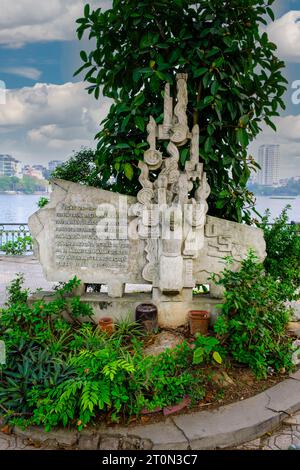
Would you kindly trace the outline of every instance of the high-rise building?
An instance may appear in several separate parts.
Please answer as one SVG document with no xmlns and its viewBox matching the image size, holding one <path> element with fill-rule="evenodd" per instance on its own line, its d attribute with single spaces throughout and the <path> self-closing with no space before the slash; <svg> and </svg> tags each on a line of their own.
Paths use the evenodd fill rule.
<svg viewBox="0 0 300 470">
<path fill-rule="evenodd" d="M 258 164 L 260 165 L 261 169 L 257 171 L 257 176 L 256 180 L 257 184 L 267 186 L 275 186 L 279 184 L 279 174 L 280 152 L 280 145 L 263 145 L 259 147 L 258 156 Z"/>
<path fill-rule="evenodd" d="M 21 163 L 10 155 L 2 154 L 0 156 L 0 176 L 6 176 L 10 177 L 15 176 L 20 177 L 21 173 Z"/>
<path fill-rule="evenodd" d="M 51 173 L 59 166 L 63 163 L 62 161 L 54 160 L 53 161 L 49 161 L 48 166 L 49 172 Z"/>
</svg>

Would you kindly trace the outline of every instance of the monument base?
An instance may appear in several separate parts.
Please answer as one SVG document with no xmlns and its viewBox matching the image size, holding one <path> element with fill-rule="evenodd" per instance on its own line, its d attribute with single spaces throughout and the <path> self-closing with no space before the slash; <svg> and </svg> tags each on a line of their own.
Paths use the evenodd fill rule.
<svg viewBox="0 0 300 470">
<path fill-rule="evenodd" d="M 99 293 L 86 293 L 81 296 L 81 301 L 90 304 L 94 312 L 93 320 L 96 324 L 103 317 L 111 317 L 116 321 L 129 317 L 133 322 L 135 319 L 135 311 L 137 306 L 142 303 L 154 303 L 158 310 L 158 321 L 159 327 L 170 328 L 175 328 L 188 322 L 188 312 L 191 310 L 208 310 L 211 315 L 211 323 L 214 323 L 219 312 L 217 305 L 221 303 L 220 299 L 213 298 L 208 295 L 196 295 L 189 299 L 182 300 L 182 299 L 175 300 L 166 296 L 155 302 L 153 300 L 152 294 L 150 293 L 129 293 L 120 298 L 110 298 L 107 294 Z M 49 302 L 54 299 L 55 293 L 51 292 L 40 291 L 32 295 L 29 300 L 31 303 L 38 300 L 42 300 Z"/>
</svg>

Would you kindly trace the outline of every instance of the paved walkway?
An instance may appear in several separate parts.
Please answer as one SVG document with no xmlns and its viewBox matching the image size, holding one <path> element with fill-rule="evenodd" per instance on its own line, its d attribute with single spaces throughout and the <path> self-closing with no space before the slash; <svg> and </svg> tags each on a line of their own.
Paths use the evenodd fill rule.
<svg viewBox="0 0 300 470">
<path fill-rule="evenodd" d="M 232 450 L 286 450 L 291 446 L 296 445 L 300 445 L 300 412 L 288 418 L 277 431 L 265 435 L 260 438 L 237 447 Z M 24 439 L 11 435 L 6 435 L 2 433 L 0 435 L 0 450 L 53 450 L 56 448 L 51 439 L 46 443 L 41 446 L 37 445 L 29 439 Z M 110 451 L 114 449 L 106 449 Z"/>
<path fill-rule="evenodd" d="M 280 428 L 276 431 L 272 433 L 268 433 L 260 438 L 235 448 L 235 449 L 240 450 L 287 450 L 291 446 L 300 446 L 300 412 L 293 416 L 289 417 L 285 420 Z"/>
<path fill-rule="evenodd" d="M 51 290 L 53 286 L 53 283 L 47 282 L 43 274 L 41 266 L 37 260 L 32 256 L 22 257 L 24 256 L 0 256 L 0 305 L 4 304 L 6 297 L 6 287 L 15 277 L 17 273 L 23 273 L 25 277 L 25 287 L 30 288 L 31 291 L 35 291 L 36 289 L 41 288 L 44 290 Z"/>
</svg>

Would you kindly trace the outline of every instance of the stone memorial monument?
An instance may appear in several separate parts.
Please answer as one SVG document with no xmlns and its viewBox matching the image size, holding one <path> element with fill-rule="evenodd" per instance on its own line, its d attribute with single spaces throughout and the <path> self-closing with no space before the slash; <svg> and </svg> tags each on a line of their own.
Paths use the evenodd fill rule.
<svg viewBox="0 0 300 470">
<path fill-rule="evenodd" d="M 186 322 L 188 311 L 192 309 L 212 309 L 222 296 L 222 290 L 209 280 L 211 273 L 219 274 L 224 268 L 224 257 L 231 256 L 234 260 L 236 269 L 251 247 L 262 261 L 265 256 L 265 244 L 262 231 L 257 228 L 209 216 L 207 201 L 210 191 L 203 165 L 199 160 L 199 126 L 195 125 L 189 130 L 187 115 L 187 74 L 178 74 L 176 78 L 177 96 L 175 107 L 170 92 L 170 85 L 166 84 L 164 98 L 164 121 L 159 126 L 151 116 L 147 127 L 149 148 L 145 151 L 143 160 L 139 162 L 141 188 L 136 198 L 61 180 L 52 180 L 53 191 L 50 202 L 32 216 L 29 221 L 30 230 L 35 241 L 35 251 L 42 265 L 46 278 L 50 281 L 66 281 L 75 276 L 82 280 L 81 299 L 94 306 L 95 320 L 108 315 L 118 318 L 135 311 L 136 305 L 146 302 L 153 302 L 158 307 L 158 319 L 161 326 L 175 327 Z M 205 296 L 193 296 L 193 288 L 199 284 L 210 285 L 210 294 Z M 180 149 L 183 145 L 189 147 L 189 157 L 184 163 L 180 162 Z M 134 292 L 133 284 L 148 284 L 149 292 Z M 97 292 L 89 293 L 87 286 L 97 284 Z M 167 156 L 160 149 L 163 141 L 167 141 Z M 108 287 L 106 292 L 100 291 L 100 285 Z"/>
</svg>

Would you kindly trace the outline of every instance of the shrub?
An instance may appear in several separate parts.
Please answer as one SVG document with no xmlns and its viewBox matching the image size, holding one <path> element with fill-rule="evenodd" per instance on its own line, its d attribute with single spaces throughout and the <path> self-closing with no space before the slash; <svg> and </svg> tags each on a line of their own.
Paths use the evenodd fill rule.
<svg viewBox="0 0 300 470">
<path fill-rule="evenodd" d="M 264 262 L 264 266 L 267 272 L 284 285 L 283 293 L 290 300 L 294 300 L 300 297 L 299 289 L 300 287 L 300 245 L 299 226 L 289 224 L 288 210 L 291 208 L 288 205 L 275 220 L 273 224 L 270 224 L 270 211 L 266 211 L 266 213 L 262 220 L 261 227 L 264 231 L 264 236 L 266 243 L 267 256 Z"/>
<path fill-rule="evenodd" d="M 62 179 L 91 186 L 102 187 L 102 183 L 100 178 L 99 171 L 96 167 L 95 160 L 96 162 L 96 152 L 91 149 L 84 148 L 79 151 L 74 153 L 74 155 L 66 161 L 66 162 L 59 166 L 52 172 L 51 177 L 52 178 Z"/>
<path fill-rule="evenodd" d="M 242 261 L 240 271 L 236 272 L 230 269 L 232 260 L 227 257 L 227 265 L 223 272 L 222 277 L 218 280 L 214 277 L 215 282 L 225 287 L 225 301 L 221 308 L 221 313 L 215 325 L 215 331 L 229 352 L 237 362 L 248 365 L 258 377 L 266 377 L 269 368 L 279 371 L 283 368 L 289 370 L 292 365 L 291 358 L 292 350 L 291 341 L 286 334 L 286 327 L 290 318 L 291 310 L 285 306 L 285 300 L 290 291 L 286 289 L 286 285 L 280 283 L 271 275 L 265 272 L 263 264 L 259 263 L 254 253 L 250 251 L 248 257 Z"/>
<path fill-rule="evenodd" d="M 48 204 L 49 200 L 49 199 L 45 197 L 42 197 L 38 200 L 37 204 L 39 208 L 43 208 L 44 207 Z"/>
<path fill-rule="evenodd" d="M 2 245 L 0 245 L 0 251 L 4 252 L 7 255 L 21 255 L 25 254 L 28 250 L 32 250 L 32 246 L 33 242 L 32 238 L 29 234 L 25 236 L 19 236 L 13 241 L 9 241 Z"/>
<path fill-rule="evenodd" d="M 32 303 L 28 302 L 28 290 L 23 288 L 23 275 L 18 275 L 8 288 L 8 301 L 1 313 L 0 324 L 0 338 L 6 342 L 7 362 L 1 368 L 2 379 L 0 385 L 0 406 L 7 420 L 20 425 L 41 424 L 48 429 L 57 425 L 76 425 L 80 428 L 106 415 L 113 421 L 139 414 L 144 407 L 150 410 L 178 403 L 184 396 L 189 395 L 195 402 L 205 395 L 205 380 L 202 368 L 192 364 L 207 364 L 210 360 L 218 341 L 197 337 L 194 350 L 185 340 L 173 350 L 168 350 L 156 357 L 144 355 L 142 336 L 144 334 L 138 324 L 127 319 L 120 321 L 110 337 L 91 322 L 80 323 L 82 317 L 88 319 L 92 313 L 88 305 L 83 303 L 72 293 L 80 282 L 77 277 L 59 287 L 50 302 L 39 300 Z M 72 322 L 67 322 L 61 314 L 66 310 L 71 314 Z"/>
<path fill-rule="evenodd" d="M 79 316 L 89 316 L 93 313 L 87 305 L 81 304 L 82 310 L 77 304 L 74 310 L 73 305 L 66 296 L 81 282 L 75 278 L 64 285 L 57 292 L 54 300 L 48 303 L 42 300 L 38 300 L 31 305 L 28 304 L 28 290 L 23 288 L 24 276 L 19 274 L 15 280 L 11 283 L 8 289 L 8 301 L 5 308 L 1 309 L 0 320 L 0 337 L 6 344 L 6 364 L 1 366 L 0 397 L 0 403 L 2 410 L 7 410 L 8 415 L 13 414 L 20 414 L 30 415 L 33 410 L 31 403 L 32 390 L 42 392 L 49 387 L 54 387 L 67 378 L 71 370 L 67 360 L 70 351 L 68 346 L 70 342 L 72 332 Z M 68 322 L 60 315 L 66 308 L 74 319 L 74 324 Z"/>
</svg>

